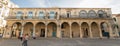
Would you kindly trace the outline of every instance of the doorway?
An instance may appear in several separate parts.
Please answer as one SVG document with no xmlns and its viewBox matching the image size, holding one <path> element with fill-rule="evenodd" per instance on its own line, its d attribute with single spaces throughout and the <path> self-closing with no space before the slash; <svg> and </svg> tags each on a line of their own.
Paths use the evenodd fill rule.
<svg viewBox="0 0 120 46">
<path fill-rule="evenodd" d="M 84 36 L 82 37 L 87 38 L 88 36 L 88 29 L 86 28 L 83 29 L 84 32 Z"/>
<path fill-rule="evenodd" d="M 52 37 L 56 37 L 56 31 L 53 31 L 52 33 Z"/>
<path fill-rule="evenodd" d="M 45 37 L 45 29 L 41 29 L 40 37 Z"/>
<path fill-rule="evenodd" d="M 88 23 L 84 22 L 81 24 L 81 28 L 83 33 L 82 32 L 83 37 L 82 35 L 83 38 L 88 38 L 90 33 L 89 30 L 89 28 Z"/>
<path fill-rule="evenodd" d="M 56 23 L 52 22 L 50 22 L 47 27 L 48 28 L 47 35 L 49 37 L 56 37 L 57 35 L 56 36 L 57 31 L 57 27 Z"/>
</svg>

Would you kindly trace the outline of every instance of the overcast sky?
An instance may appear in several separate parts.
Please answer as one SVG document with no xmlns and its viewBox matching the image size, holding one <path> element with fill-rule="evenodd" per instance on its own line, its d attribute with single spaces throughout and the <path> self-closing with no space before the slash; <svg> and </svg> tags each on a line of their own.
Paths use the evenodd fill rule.
<svg viewBox="0 0 120 46">
<path fill-rule="evenodd" d="M 112 13 L 117 14 L 119 13 L 120 15 L 120 0 L 10 0 L 19 6 L 22 7 L 69 7 L 82 8 L 112 8 Z"/>
</svg>

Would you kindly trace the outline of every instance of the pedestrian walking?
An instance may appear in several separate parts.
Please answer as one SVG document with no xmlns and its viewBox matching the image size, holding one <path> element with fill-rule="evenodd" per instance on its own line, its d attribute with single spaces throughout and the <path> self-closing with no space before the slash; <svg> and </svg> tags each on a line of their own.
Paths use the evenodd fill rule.
<svg viewBox="0 0 120 46">
<path fill-rule="evenodd" d="M 27 46 L 28 38 L 29 38 L 28 34 L 25 34 L 25 36 L 24 34 L 22 40 L 23 38 L 22 42 L 23 40 L 22 46 Z"/>
<path fill-rule="evenodd" d="M 20 34 L 20 39 L 22 42 L 23 39 L 23 35 L 24 37 L 23 33 L 21 36 Z"/>
</svg>

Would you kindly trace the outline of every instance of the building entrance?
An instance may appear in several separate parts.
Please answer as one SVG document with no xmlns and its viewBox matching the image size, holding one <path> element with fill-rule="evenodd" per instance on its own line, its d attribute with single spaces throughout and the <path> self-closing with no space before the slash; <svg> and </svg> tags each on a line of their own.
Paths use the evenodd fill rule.
<svg viewBox="0 0 120 46">
<path fill-rule="evenodd" d="M 40 37 L 45 37 L 45 29 L 41 29 Z"/>
<path fill-rule="evenodd" d="M 53 31 L 52 33 L 52 37 L 56 37 L 56 31 Z"/>
<path fill-rule="evenodd" d="M 88 29 L 86 28 L 87 29 L 83 29 L 84 33 L 83 37 L 85 38 L 88 37 Z"/>
</svg>

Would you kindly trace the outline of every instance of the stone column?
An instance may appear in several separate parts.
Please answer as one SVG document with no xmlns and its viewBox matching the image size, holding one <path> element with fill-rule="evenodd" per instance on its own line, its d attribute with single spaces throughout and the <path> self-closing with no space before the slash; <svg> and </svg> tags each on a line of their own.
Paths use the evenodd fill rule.
<svg viewBox="0 0 120 46">
<path fill-rule="evenodd" d="M 100 24 L 98 26 L 100 34 L 99 33 L 101 39 L 102 37 L 102 32 Z"/>
<path fill-rule="evenodd" d="M 60 37 L 59 38 L 63 37 L 60 35 L 62 34 L 61 31 L 61 23 L 59 26 L 59 33 Z"/>
<path fill-rule="evenodd" d="M 4 31 L 3 38 L 10 38 L 11 36 L 11 27 L 13 26 L 8 26 Z"/>
<path fill-rule="evenodd" d="M 22 37 L 24 28 L 24 25 L 22 23 L 21 32 L 20 37 Z"/>
<path fill-rule="evenodd" d="M 90 31 L 89 35 L 90 33 L 90 38 L 93 38 L 92 33 L 91 26 L 89 24 L 89 33 Z"/>
<path fill-rule="evenodd" d="M 60 14 L 56 13 L 57 15 L 56 16 L 59 21 L 59 15 Z"/>
<path fill-rule="evenodd" d="M 57 25 L 57 37 L 60 38 L 61 38 L 61 25 Z"/>
<path fill-rule="evenodd" d="M 11 37 L 11 33 L 12 29 L 10 28 L 13 26 L 8 26 L 8 29 L 6 29 L 5 34 L 4 38 L 5 37 L 6 38 L 10 38 Z"/>
<path fill-rule="evenodd" d="M 118 27 L 117 29 L 116 25 L 114 31 L 115 29 L 115 36 L 118 37 L 119 37 Z"/>
<path fill-rule="evenodd" d="M 80 26 L 80 30 L 79 28 L 80 32 L 80 37 L 81 39 L 83 35 L 82 34 L 81 24 Z"/>
<path fill-rule="evenodd" d="M 108 27 L 109 25 L 109 35 L 112 39 L 113 36 L 112 34 L 113 34 L 111 25 L 109 23 Z"/>
<path fill-rule="evenodd" d="M 35 26 L 33 26 L 33 37 L 35 37 Z"/>
<path fill-rule="evenodd" d="M 7 32 L 7 37 L 9 37 L 10 39 L 12 32 L 11 34 L 12 28 L 11 27 L 13 26 L 9 26 L 10 30 L 9 28 Z"/>
<path fill-rule="evenodd" d="M 3 38 L 7 37 L 6 36 L 7 30 L 8 32 L 8 28 L 7 26 L 3 32 L 5 32 L 3 34 Z"/>
<path fill-rule="evenodd" d="M 47 24 L 45 24 L 45 38 L 47 38 Z"/>
<path fill-rule="evenodd" d="M 70 38 L 72 38 L 72 34 L 71 23 L 70 26 Z"/>
</svg>

